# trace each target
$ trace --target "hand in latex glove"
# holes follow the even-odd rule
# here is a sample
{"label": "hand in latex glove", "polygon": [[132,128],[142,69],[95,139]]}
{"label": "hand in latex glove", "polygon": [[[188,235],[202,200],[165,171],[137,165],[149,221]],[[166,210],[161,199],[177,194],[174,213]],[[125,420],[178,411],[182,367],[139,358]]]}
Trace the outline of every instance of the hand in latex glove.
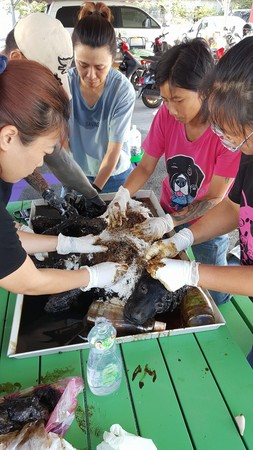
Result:
{"label": "hand in latex glove", "polygon": [[128,449],[137,450],[158,450],[151,439],[143,438],[127,432],[118,424],[115,424],[110,427],[110,432],[104,432],[103,437],[104,441],[97,446],[97,450],[130,450]]}
{"label": "hand in latex glove", "polygon": [[113,199],[110,203],[107,209],[107,214],[109,217],[109,225],[113,228],[117,226],[121,226],[122,224],[122,220],[126,215],[127,203],[129,202],[130,198],[130,194],[128,190],[122,186],[121,186]]}
{"label": "hand in latex glove", "polygon": [[170,238],[166,239],[156,242],[147,250],[146,255],[146,259],[148,260],[155,257],[155,256],[159,256],[159,259],[166,257],[172,258],[176,256],[179,252],[191,246],[194,242],[194,238],[192,233],[189,228],[184,228]]}
{"label": "hand in latex glove", "polygon": [[95,244],[99,237],[91,234],[81,237],[71,237],[60,234],[58,236],[58,241],[57,245],[56,250],[58,254],[79,253],[94,253],[107,251],[107,247]]}
{"label": "hand in latex glove", "polygon": [[[48,253],[46,252],[42,252],[38,253],[34,253],[35,258],[39,261],[43,261],[48,257]],[[34,233],[34,232],[29,226],[25,225],[22,225],[18,227],[19,232],[20,231],[23,231],[29,233]]]}
{"label": "hand in latex glove", "polygon": [[104,288],[106,287],[113,290],[113,286],[118,280],[121,277],[125,274],[128,268],[127,264],[120,264],[112,262],[105,262],[90,267],[86,266],[82,266],[81,268],[85,268],[89,271],[90,277],[89,285],[81,287],[81,290],[84,291],[90,290],[92,288]]}
{"label": "hand in latex glove", "polygon": [[167,214],[163,217],[154,217],[146,219],[144,222],[135,225],[132,230],[134,234],[143,239],[148,238],[153,239],[153,240],[162,238],[164,234],[169,232],[174,229],[174,225],[171,215]]}
{"label": "hand in latex glove", "polygon": [[42,194],[43,199],[51,206],[55,208],[63,216],[69,217],[73,215],[78,215],[78,213],[74,207],[70,204],[63,198],[60,197],[55,194],[54,190],[50,189],[46,189]]}
{"label": "hand in latex glove", "polygon": [[192,262],[173,259],[163,258],[158,263],[152,264],[152,260],[148,265],[146,269],[150,274],[153,278],[158,280],[164,285],[167,290],[171,291],[175,291],[185,285],[194,286],[198,285],[199,278],[199,274],[198,269],[199,263],[192,261]]}

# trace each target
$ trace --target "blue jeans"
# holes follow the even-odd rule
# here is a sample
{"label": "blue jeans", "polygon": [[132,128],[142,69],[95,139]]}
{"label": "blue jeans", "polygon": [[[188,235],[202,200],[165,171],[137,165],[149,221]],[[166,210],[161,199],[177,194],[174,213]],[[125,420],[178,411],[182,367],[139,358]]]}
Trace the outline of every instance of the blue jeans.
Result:
{"label": "blue jeans", "polygon": [[[113,176],[110,177],[104,186],[101,192],[102,193],[112,193],[117,192],[120,186],[123,185],[126,180],[133,169],[133,168],[132,164],[126,171],[121,173],[121,174]],[[87,177],[91,184],[95,181],[95,177],[91,177],[89,176]]]}
{"label": "blue jeans", "polygon": [[[229,243],[229,239],[227,234],[224,234],[213,239],[191,247],[195,258],[197,262],[219,266],[227,266],[227,261],[226,257],[228,249]],[[223,304],[230,300],[230,294],[209,290],[210,294],[217,305]],[[187,226],[187,224],[183,225],[175,228],[175,231],[179,231],[181,229]]]}

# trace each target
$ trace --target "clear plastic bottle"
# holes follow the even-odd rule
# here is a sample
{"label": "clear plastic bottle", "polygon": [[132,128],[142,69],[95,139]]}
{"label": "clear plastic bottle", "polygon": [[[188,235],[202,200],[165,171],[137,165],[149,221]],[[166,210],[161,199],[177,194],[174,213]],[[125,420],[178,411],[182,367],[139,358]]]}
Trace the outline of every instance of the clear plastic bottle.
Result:
{"label": "clear plastic bottle", "polygon": [[122,361],[119,349],[116,343],[116,331],[111,322],[104,318],[101,317],[96,319],[94,327],[91,330],[88,335],[88,340],[90,345],[90,349],[87,366],[87,379],[89,387],[93,394],[98,395],[107,395],[112,393],[118,389],[120,385],[122,376]]}
{"label": "clear plastic bottle", "polygon": [[132,125],[132,129],[130,131],[129,141],[130,145],[131,157],[139,156],[141,153],[141,134],[139,130],[137,129],[136,125]]}

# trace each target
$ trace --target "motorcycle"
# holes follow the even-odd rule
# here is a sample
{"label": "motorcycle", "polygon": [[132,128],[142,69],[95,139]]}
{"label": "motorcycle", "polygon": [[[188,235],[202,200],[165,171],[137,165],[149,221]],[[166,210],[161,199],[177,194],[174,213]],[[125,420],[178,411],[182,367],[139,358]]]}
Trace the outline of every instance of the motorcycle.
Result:
{"label": "motorcycle", "polygon": [[150,61],[148,70],[144,74],[140,81],[141,85],[139,92],[139,97],[141,97],[144,105],[150,108],[156,108],[160,106],[162,102],[162,99],[160,95],[160,91],[156,84],[155,75],[156,67],[159,60],[161,56],[152,56],[149,61]]}
{"label": "motorcycle", "polygon": [[159,35],[161,36],[156,37],[154,42],[152,45],[154,54],[157,56],[158,56],[165,52],[169,48],[171,47],[167,42],[162,40],[169,32],[168,32],[164,34]]}
{"label": "motorcycle", "polygon": [[119,65],[119,70],[123,73],[124,73],[127,78],[131,81],[131,77],[138,69],[143,68],[141,64],[130,51],[127,42],[121,39],[120,39],[118,43],[118,47],[120,51],[122,54],[123,58]]}
{"label": "motorcycle", "polygon": [[139,83],[141,86],[139,92],[139,97],[141,96],[144,105],[150,108],[155,108],[159,107],[162,103],[162,99],[160,95],[160,91],[156,84],[155,75],[156,67],[159,60],[162,54],[170,47],[167,42],[162,40],[168,33],[164,33],[166,34],[162,34],[156,38],[152,46],[153,48],[154,55],[149,57],[145,62],[146,66],[146,70],[144,70],[142,78],[140,78]]}

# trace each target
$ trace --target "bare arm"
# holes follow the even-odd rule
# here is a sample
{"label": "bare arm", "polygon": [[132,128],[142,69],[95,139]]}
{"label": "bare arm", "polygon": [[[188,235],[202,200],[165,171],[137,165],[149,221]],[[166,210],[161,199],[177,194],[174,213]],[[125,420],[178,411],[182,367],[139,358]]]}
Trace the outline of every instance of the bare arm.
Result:
{"label": "bare arm", "polygon": [[231,294],[240,295],[253,296],[253,270],[252,266],[241,266],[235,267],[229,266],[225,267],[215,266],[211,266],[203,264],[199,264],[199,280],[198,285],[204,288],[222,292],[230,292]]}
{"label": "bare arm", "polygon": [[102,190],[104,186],[110,177],[118,162],[120,155],[122,147],[122,143],[116,142],[109,142],[108,145],[106,153],[102,161],[97,175],[94,181],[95,185]]}
{"label": "bare arm", "polygon": [[128,177],[124,185],[124,187],[128,189],[130,193],[130,195],[132,195],[142,188],[143,186],[150,177],[154,171],[159,160],[159,159],[150,156],[145,153],[144,153],[143,157],[139,164],[138,165],[131,173]]}
{"label": "bare arm", "polygon": [[56,236],[45,235],[29,233],[22,231],[17,231],[18,234],[23,247],[28,254],[32,254],[42,252],[49,252],[56,251],[57,241],[58,243],[58,237]]}
{"label": "bare arm", "polygon": [[6,277],[0,280],[0,286],[3,288],[12,292],[30,295],[43,295],[63,292],[83,286],[87,286],[90,280],[89,273],[87,269],[74,270],[72,271],[52,269],[37,269],[28,255],[25,261],[20,268]]}
{"label": "bare arm", "polygon": [[239,210],[240,206],[232,201],[227,197],[226,197],[203,217],[195,223],[190,227],[194,237],[194,244],[198,244],[207,240],[212,239],[217,236],[230,232],[237,228],[239,225]]}
{"label": "bare arm", "polygon": [[209,189],[205,197],[200,200],[194,201],[186,207],[177,213],[173,213],[172,216],[175,226],[181,225],[199,217],[203,216],[205,214],[222,200],[228,189],[232,183],[234,179],[217,176],[213,176]]}

